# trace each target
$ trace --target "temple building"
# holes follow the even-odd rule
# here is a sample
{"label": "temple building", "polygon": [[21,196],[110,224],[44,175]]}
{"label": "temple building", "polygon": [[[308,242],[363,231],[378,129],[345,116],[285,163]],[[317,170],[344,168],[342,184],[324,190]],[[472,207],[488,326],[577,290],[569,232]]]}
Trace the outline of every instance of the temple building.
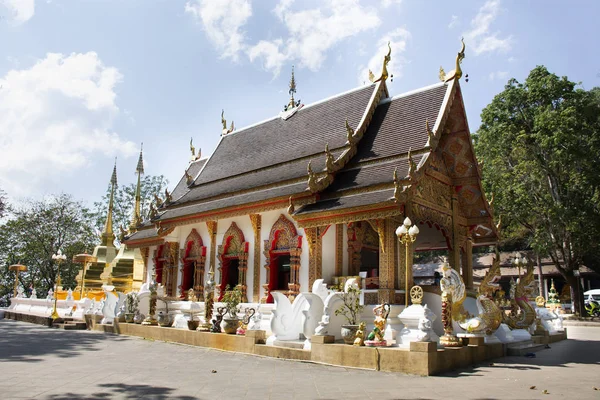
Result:
{"label": "temple building", "polygon": [[[176,187],[157,203],[150,219],[139,223],[125,241],[128,249],[139,249],[145,268],[144,280],[150,280],[153,271],[169,296],[186,297],[191,289],[200,298],[209,267],[213,266],[220,295],[229,287],[240,285],[247,302],[273,302],[271,292],[280,291],[292,297],[309,290],[318,277],[333,285],[340,277],[363,276],[366,303],[404,303],[405,287],[412,285],[413,275],[405,273],[406,256],[412,265],[413,251],[447,249],[451,266],[461,273],[468,288],[473,286],[472,247],[496,243],[498,237],[491,210],[482,189],[478,164],[475,158],[460,86],[464,45],[456,57],[455,70],[447,74],[440,72],[441,82],[393,97],[386,86],[391,49],[385,57],[379,77],[370,76],[371,83],[308,105],[294,99],[296,83],[293,71],[289,91],[291,98],[283,112],[268,120],[236,131],[222,116],[223,130],[217,148],[208,158],[199,158],[192,147],[192,158]],[[407,216],[418,226],[420,231],[408,254],[394,232]]]}

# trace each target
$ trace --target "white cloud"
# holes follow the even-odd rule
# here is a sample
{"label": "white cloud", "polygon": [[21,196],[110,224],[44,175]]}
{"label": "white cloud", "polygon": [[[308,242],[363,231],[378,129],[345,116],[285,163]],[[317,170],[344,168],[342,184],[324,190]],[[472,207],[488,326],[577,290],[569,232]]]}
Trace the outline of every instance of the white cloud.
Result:
{"label": "white cloud", "polygon": [[479,10],[479,12],[471,22],[471,30],[463,33],[465,40],[477,55],[487,52],[502,51],[506,52],[510,50],[512,37],[499,38],[497,33],[490,33],[490,27],[500,12],[500,0],[488,0]]}
{"label": "white cloud", "polygon": [[381,22],[375,9],[362,7],[357,0],[328,0],[323,2],[321,8],[305,9],[292,11],[290,8],[294,2],[290,0],[282,0],[273,11],[285,25],[290,35],[285,39],[281,38],[270,41],[263,40],[248,49],[247,53],[251,61],[260,58],[264,58],[264,67],[277,75],[285,63],[289,61],[298,61],[300,65],[308,68],[314,71],[319,69],[326,58],[327,51],[343,40],[379,26]]}
{"label": "white cloud", "polygon": [[489,80],[503,80],[507,78],[508,76],[508,71],[497,71],[495,72],[491,72],[488,77],[489,77]]}
{"label": "white cloud", "polygon": [[366,66],[361,66],[358,78],[359,84],[368,81],[368,70],[370,69],[377,79],[381,72],[384,55],[388,53],[388,48],[387,44],[389,41],[392,50],[391,59],[388,65],[388,72],[394,75],[394,78],[400,78],[402,75],[402,65],[404,60],[401,54],[405,52],[408,40],[410,40],[411,36],[410,32],[404,28],[400,27],[386,34],[380,38],[377,44],[378,49]]}
{"label": "white cloud", "polygon": [[452,15],[450,23],[448,24],[448,28],[451,29],[458,25],[460,23],[457,15]]}
{"label": "white cloud", "polygon": [[393,4],[398,4],[399,6],[402,2],[402,0],[383,0],[382,3],[381,3],[384,8],[388,8],[389,7]]}
{"label": "white cloud", "polygon": [[136,144],[122,139],[112,130],[113,120],[120,111],[115,102],[116,96],[114,88],[123,78],[116,68],[105,66],[95,52],[67,55],[51,53],[28,69],[13,69],[0,79],[0,146],[2,153],[0,160],[0,186],[14,195],[28,195],[30,187],[47,179],[59,179],[64,173],[86,167],[90,157],[96,154],[112,155],[119,154],[127,156],[136,154]]}
{"label": "white cloud", "polygon": [[25,22],[32,18],[34,14],[35,10],[35,0],[0,0],[0,5],[3,5],[5,9],[7,9],[9,14],[8,17],[11,20],[16,24],[20,24]]}
{"label": "white cloud", "polygon": [[252,8],[249,0],[191,0],[186,3],[185,7],[185,11],[195,17],[202,25],[208,37],[213,43],[222,53],[222,57],[230,58],[237,61],[239,57],[239,52],[245,48],[245,34],[241,29],[245,24],[252,14]]}

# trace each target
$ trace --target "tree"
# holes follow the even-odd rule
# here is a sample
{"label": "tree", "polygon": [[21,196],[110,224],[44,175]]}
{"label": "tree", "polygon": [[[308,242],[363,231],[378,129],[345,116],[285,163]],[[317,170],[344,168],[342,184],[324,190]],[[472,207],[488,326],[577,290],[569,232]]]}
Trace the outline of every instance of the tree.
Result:
{"label": "tree", "polygon": [[[130,226],[132,220],[135,201],[135,192],[137,183],[133,183],[125,186],[119,186],[115,192],[113,214],[113,225],[116,232],[114,233],[118,236],[118,230],[121,226],[126,229]],[[140,190],[141,194],[140,213],[143,219],[147,218],[150,209],[150,205],[154,200],[154,195],[162,197],[168,182],[163,175],[155,176],[148,175],[142,177]],[[100,231],[104,230],[104,225],[106,221],[110,196],[111,186],[109,185],[106,193],[99,202],[94,202],[94,210],[93,217],[96,228]]]}
{"label": "tree", "polygon": [[[574,273],[582,264],[584,259],[597,259],[599,247],[597,238],[600,231],[600,161],[597,155],[600,151],[600,88],[585,91],[569,80],[551,73],[542,65],[532,70],[523,84],[512,78],[505,87],[482,112],[482,124],[475,137],[475,149],[479,159],[483,160],[483,184],[486,191],[494,194],[495,215],[502,217],[503,237],[514,240],[524,236],[539,255],[549,256],[565,279],[577,292],[580,288]],[[581,310],[582,302],[581,296],[577,296],[576,311]]]}
{"label": "tree", "polygon": [[0,218],[1,218],[5,215],[7,206],[6,200],[5,193],[4,191],[0,189]]}
{"label": "tree", "polygon": [[76,285],[75,278],[82,265],[72,263],[72,259],[75,254],[91,251],[98,240],[94,230],[92,221],[86,208],[67,194],[61,194],[38,201],[29,201],[9,211],[8,220],[0,225],[0,266],[2,273],[0,284],[0,298],[4,303],[12,293],[14,281],[14,273],[7,270],[10,265],[19,263],[28,266],[28,272],[20,274],[20,281],[25,289],[35,288],[41,297],[54,285],[57,275],[58,267],[52,257],[59,249],[68,257],[60,266],[60,274],[63,287],[74,289]]}

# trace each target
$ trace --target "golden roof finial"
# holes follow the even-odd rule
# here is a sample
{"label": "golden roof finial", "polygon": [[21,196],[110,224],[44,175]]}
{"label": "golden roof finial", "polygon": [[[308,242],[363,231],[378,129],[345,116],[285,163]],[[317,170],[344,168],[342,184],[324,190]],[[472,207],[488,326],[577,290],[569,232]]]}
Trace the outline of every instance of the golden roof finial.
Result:
{"label": "golden roof finial", "polygon": [[293,95],[297,92],[296,87],[296,83],[295,78],[294,67],[292,64],[292,71],[291,78],[289,84],[289,89],[288,93],[290,94],[290,100],[288,104],[285,108],[284,111],[288,111],[298,106],[300,101],[296,102]]}
{"label": "golden roof finial", "polygon": [[329,173],[333,172],[335,168],[334,162],[335,163],[333,154],[330,152],[328,143],[326,143],[325,154],[326,152],[326,168]]}
{"label": "golden roof finial", "polygon": [[462,61],[465,57],[465,47],[464,38],[461,38],[461,50],[457,54],[455,64],[455,69],[451,71],[447,74],[444,73],[444,70],[441,66],[440,69],[439,76],[441,81],[447,82],[453,79],[460,79],[462,76],[462,72],[461,65]]}
{"label": "golden roof finial", "polygon": [[389,61],[390,63],[391,57],[391,46],[389,40],[387,44],[388,48],[388,52],[384,57],[382,68],[382,71],[380,76],[378,79],[374,79],[373,80],[374,76],[371,70],[369,70],[369,80],[374,83],[379,81],[383,81],[387,80],[388,76],[389,76],[387,68]]}
{"label": "golden roof finial", "polygon": [[192,161],[194,160],[196,156],[195,151],[195,147],[193,145],[193,138],[191,138],[190,141],[190,145],[191,157]]}
{"label": "golden roof finial", "polygon": [[413,159],[412,154],[412,148],[409,148],[408,155],[408,161],[409,165],[408,174],[410,179],[413,180],[417,167],[417,166]]}
{"label": "golden roof finial", "polygon": [[290,196],[289,199],[289,205],[287,209],[288,214],[290,215],[294,213],[295,209],[292,198],[292,196]]}

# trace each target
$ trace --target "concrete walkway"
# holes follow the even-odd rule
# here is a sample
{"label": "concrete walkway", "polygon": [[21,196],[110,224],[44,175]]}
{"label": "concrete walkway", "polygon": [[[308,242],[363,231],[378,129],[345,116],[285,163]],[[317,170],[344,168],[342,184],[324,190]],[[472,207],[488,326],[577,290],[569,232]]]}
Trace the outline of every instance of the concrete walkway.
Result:
{"label": "concrete walkway", "polygon": [[60,331],[20,322],[0,320],[0,398],[71,399],[232,399],[497,399],[600,399],[600,391],[593,390],[595,385],[600,390],[600,327],[569,327],[569,340],[553,344],[552,348],[538,353],[536,358],[515,357],[502,359],[473,368],[435,377],[420,377],[320,365],[252,356],[85,331]]}

